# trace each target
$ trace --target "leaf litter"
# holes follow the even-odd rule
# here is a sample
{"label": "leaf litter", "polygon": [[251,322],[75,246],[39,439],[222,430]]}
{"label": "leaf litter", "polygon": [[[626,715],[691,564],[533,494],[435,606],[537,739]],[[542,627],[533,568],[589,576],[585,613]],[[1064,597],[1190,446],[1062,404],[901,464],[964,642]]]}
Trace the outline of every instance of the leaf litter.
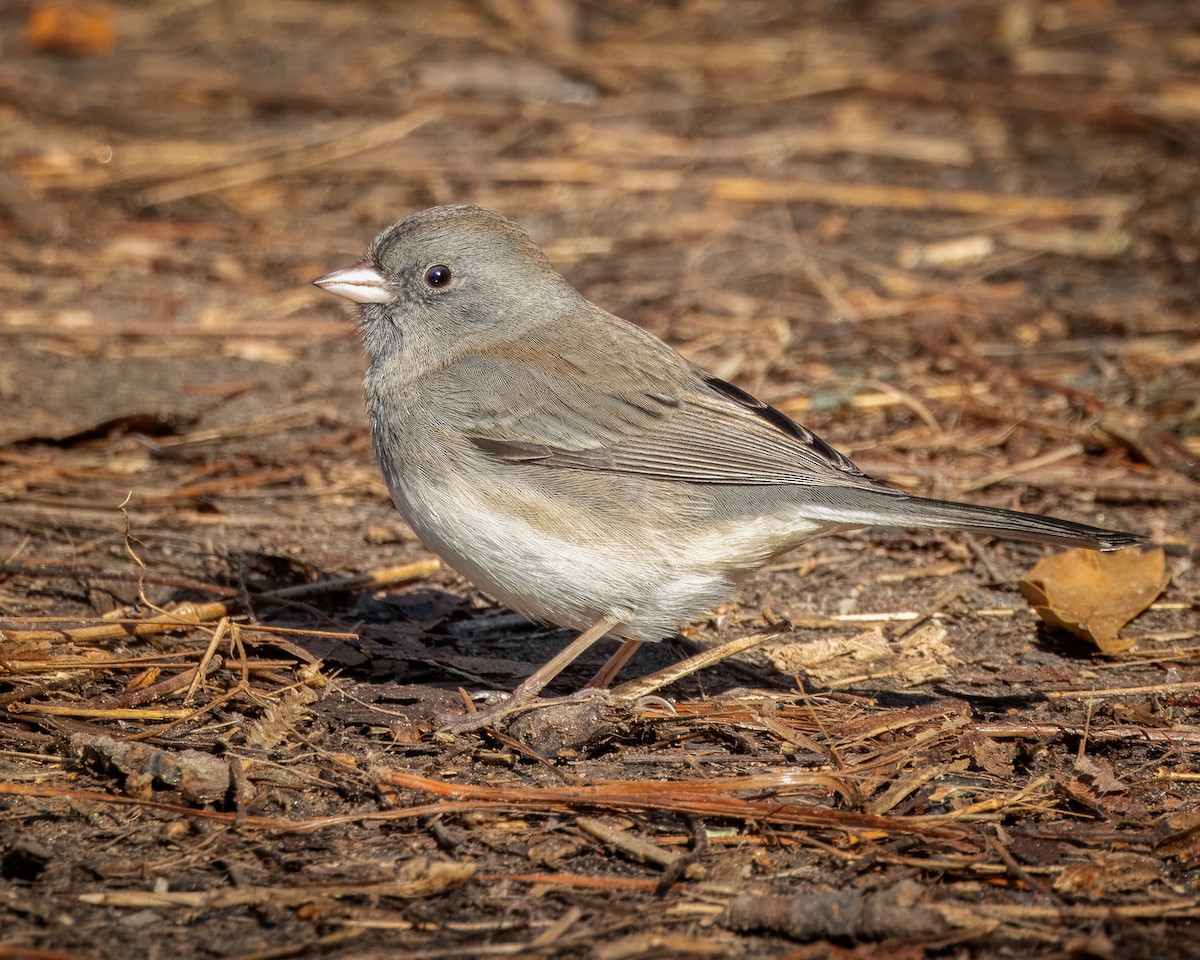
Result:
{"label": "leaf litter", "polygon": [[[965,955],[1185,956],[1197,930],[1198,797],[1197,478],[1195,199],[1195,46],[1178,5],[897,3],[878,8],[445,4],[419,22],[383,4],[89,7],[111,56],[41,42],[8,51],[0,93],[4,145],[0,185],[0,618],[0,925],[4,949],[67,956],[691,956],[955,950]],[[474,690],[509,689],[566,637],[497,609],[429,558],[396,518],[372,462],[358,389],[362,358],[347,317],[307,281],[354,258],[386,222],[425,205],[462,200],[494,205],[524,223],[583,292],[812,426],[872,472],[918,492],[1051,512],[1148,532],[1164,548],[1161,571],[1121,573],[1117,587],[1143,583],[1144,611],[1122,627],[1094,582],[1075,618],[1130,646],[1118,655],[1033,618],[1015,588],[1040,551],[928,533],[880,532],[810,544],[750,581],[742,601],[637,656],[611,700],[569,696],[599,663],[582,664],[539,705],[491,731],[449,738],[438,730]],[[31,25],[17,8],[0,15],[15,37]]]}

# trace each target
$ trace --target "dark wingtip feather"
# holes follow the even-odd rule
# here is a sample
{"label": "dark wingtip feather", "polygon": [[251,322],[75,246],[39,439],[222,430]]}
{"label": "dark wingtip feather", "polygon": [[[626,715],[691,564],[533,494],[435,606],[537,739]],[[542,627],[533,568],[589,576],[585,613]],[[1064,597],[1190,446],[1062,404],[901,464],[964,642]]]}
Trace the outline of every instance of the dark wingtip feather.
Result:
{"label": "dark wingtip feather", "polygon": [[[837,514],[839,519],[867,526],[956,529],[986,534],[1002,538],[1080,547],[1108,552],[1147,543],[1147,538],[1130,532],[1107,529],[1067,520],[1005,509],[923,498],[890,491],[870,491],[849,488],[839,491]],[[825,500],[827,509],[832,498],[827,490]]]}
{"label": "dark wingtip feather", "polygon": [[1104,552],[1112,552],[1129,547],[1146,545],[1149,541],[1146,537],[1135,534],[1116,531],[1111,531],[1101,537],[1097,537],[1097,548]]}
{"label": "dark wingtip feather", "polygon": [[942,526],[952,529],[972,530],[1005,538],[1088,548],[1108,552],[1145,544],[1147,538],[1133,533],[1103,528],[1067,520],[1016,511],[943,501],[912,499],[913,512],[923,516],[925,524]]}

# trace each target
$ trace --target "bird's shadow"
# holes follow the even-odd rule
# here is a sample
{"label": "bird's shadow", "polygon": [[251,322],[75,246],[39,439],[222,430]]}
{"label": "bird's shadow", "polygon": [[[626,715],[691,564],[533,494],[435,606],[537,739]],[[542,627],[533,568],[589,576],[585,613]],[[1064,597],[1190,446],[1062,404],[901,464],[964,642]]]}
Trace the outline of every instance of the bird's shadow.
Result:
{"label": "bird's shadow", "polygon": [[[461,693],[508,692],[573,639],[574,631],[535,623],[480,597],[425,587],[378,590],[319,591],[308,597],[281,599],[271,596],[283,588],[337,579],[319,568],[267,552],[228,556],[224,581],[233,587],[259,623],[288,629],[287,642],[336,672],[341,684],[354,684],[356,697],[412,716],[462,708]],[[716,696],[746,687],[774,692],[795,692],[796,677],[777,671],[761,660],[737,656],[673,682],[664,692],[678,699]],[[864,690],[846,691],[875,699],[882,706],[916,705],[951,695],[987,712],[1003,706],[1019,706],[1041,699],[1035,692],[997,697],[937,687],[929,691]],[[662,642],[644,644],[624,668],[618,681],[634,679],[671,666],[708,646],[677,637]],[[546,697],[567,696],[581,689],[617,647],[618,640],[605,638],[564,671],[544,692]],[[1049,655],[1075,660],[1086,655],[1082,642],[1039,628],[1037,645]],[[179,590],[173,599],[192,602],[203,599],[193,591]],[[272,645],[272,634],[256,634],[253,643]],[[816,687],[806,685],[809,693],[822,692]]]}

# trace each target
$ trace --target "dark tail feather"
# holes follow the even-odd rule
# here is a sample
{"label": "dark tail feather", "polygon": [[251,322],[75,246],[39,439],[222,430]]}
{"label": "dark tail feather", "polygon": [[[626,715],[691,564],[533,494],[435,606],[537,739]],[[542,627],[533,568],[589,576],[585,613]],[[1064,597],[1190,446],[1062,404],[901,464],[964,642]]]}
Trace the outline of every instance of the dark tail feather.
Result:
{"label": "dark tail feather", "polygon": [[1135,534],[1105,529],[1071,521],[1010,510],[915,497],[905,494],[879,494],[847,490],[846,502],[840,513],[845,517],[852,516],[864,525],[965,530],[1004,538],[1082,547],[1104,551],[1112,551],[1144,543],[1146,538]]}

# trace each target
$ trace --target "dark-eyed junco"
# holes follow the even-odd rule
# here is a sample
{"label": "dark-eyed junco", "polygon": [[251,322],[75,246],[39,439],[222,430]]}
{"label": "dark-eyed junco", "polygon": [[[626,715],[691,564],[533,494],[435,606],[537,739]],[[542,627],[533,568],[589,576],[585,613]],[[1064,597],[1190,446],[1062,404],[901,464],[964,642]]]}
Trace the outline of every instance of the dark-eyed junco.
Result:
{"label": "dark-eyed junco", "polygon": [[[765,562],[816,536],[868,526],[946,528],[1110,551],[1141,541],[1134,535],[1031,514],[916,497],[874,480],[809,430],[744,391],[697,368],[658,338],[590,303],[557,273],[529,235],[495,212],[471,206],[439,206],[391,225],[370,244],[365,261],[314,281],[322,289],[357,303],[369,361],[364,383],[376,454],[395,504],[424,544],[484,591],[531,618],[581,630],[580,637],[518,687],[515,698],[531,697],[593,643],[608,634],[630,641],[657,641],[734,595],[738,580]],[[619,662],[615,657],[600,679],[609,680]]]}

